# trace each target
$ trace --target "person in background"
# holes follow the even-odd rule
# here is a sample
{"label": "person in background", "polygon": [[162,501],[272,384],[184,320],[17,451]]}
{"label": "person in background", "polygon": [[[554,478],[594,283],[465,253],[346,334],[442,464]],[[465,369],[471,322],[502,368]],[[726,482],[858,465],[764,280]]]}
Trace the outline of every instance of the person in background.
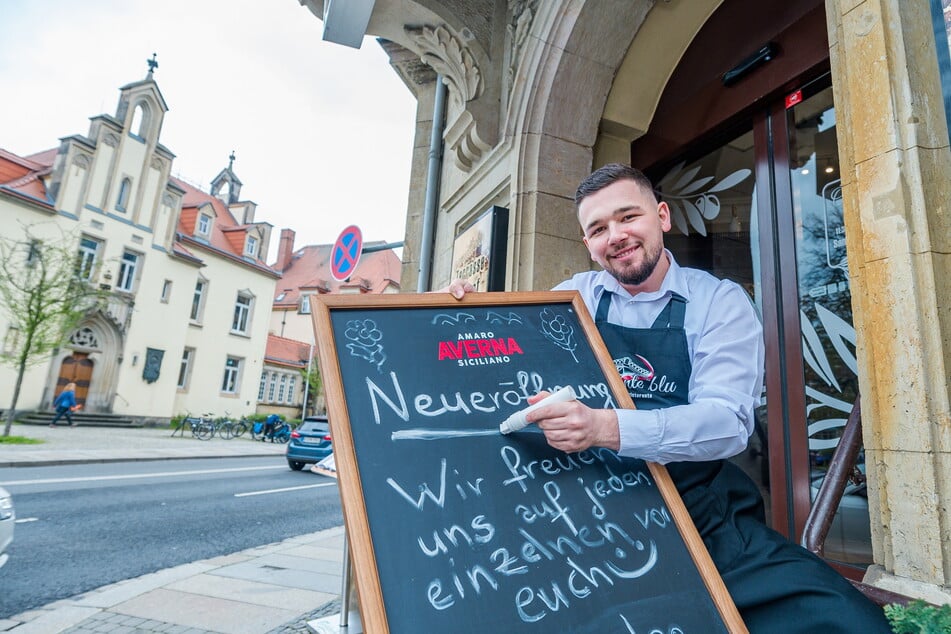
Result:
{"label": "person in background", "polygon": [[[577,400],[549,405],[528,414],[527,420],[540,428],[551,446],[569,453],[602,446],[626,456],[665,464],[722,578],[751,633],[891,633],[884,613],[821,559],[766,526],[763,500],[754,482],[739,468],[726,460],[744,450],[754,426],[754,409],[759,405],[763,382],[764,346],[759,318],[744,289],[732,281],[718,279],[704,271],[681,267],[664,245],[664,233],[671,229],[670,208],[658,200],[646,175],[628,165],[610,164],[596,170],[581,182],[574,197],[584,242],[592,259],[604,270],[579,273],[553,290],[578,290],[620,372],[637,410],[592,409]],[[475,290],[467,280],[455,280],[445,289],[458,299]],[[528,400],[533,404],[546,395],[543,391]]]}
{"label": "person in background", "polygon": [[76,424],[72,417],[72,413],[80,408],[75,397],[76,384],[71,382],[66,385],[64,389],[56,398],[53,405],[56,410],[56,414],[50,423],[50,427],[55,427],[58,421],[65,416],[70,426],[75,426]]}
{"label": "person in background", "polygon": [[261,441],[263,442],[267,439],[271,439],[273,443],[273,434],[276,427],[283,420],[282,416],[272,412],[265,420],[264,433],[262,434]]}

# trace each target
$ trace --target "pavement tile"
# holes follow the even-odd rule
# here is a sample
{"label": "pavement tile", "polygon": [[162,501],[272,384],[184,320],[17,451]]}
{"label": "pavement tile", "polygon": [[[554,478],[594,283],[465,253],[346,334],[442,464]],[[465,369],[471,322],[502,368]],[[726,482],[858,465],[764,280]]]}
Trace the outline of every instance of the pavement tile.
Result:
{"label": "pavement tile", "polygon": [[227,577],[215,574],[205,574],[187,578],[166,586],[166,589],[226,599],[268,607],[284,609],[296,613],[303,609],[321,605],[335,598],[334,594],[317,592],[307,589],[291,588],[255,582],[247,579]]}
{"label": "pavement tile", "polygon": [[114,584],[86,594],[74,602],[76,605],[103,608],[109,608],[119,604],[150,590],[161,587],[169,583],[214,569],[215,567],[204,562],[195,562],[166,569]]}
{"label": "pavement tile", "polygon": [[300,566],[289,567],[285,566],[274,566],[262,561],[257,561],[252,563],[233,566],[216,570],[213,574],[221,576],[247,580],[267,584],[315,591],[324,593],[339,594],[341,583],[341,570],[323,571],[317,571]]}
{"label": "pavement tile", "polygon": [[250,604],[224,599],[158,588],[115,607],[115,611],[135,616],[179,624],[194,628],[229,634],[260,634],[296,617],[298,612]]}
{"label": "pavement tile", "polygon": [[64,606],[54,610],[45,611],[36,618],[19,626],[14,630],[16,634],[48,634],[61,632],[81,622],[96,613],[96,608],[72,606]]}
{"label": "pavement tile", "polygon": [[323,560],[336,562],[338,566],[342,564],[343,558],[342,548],[334,548],[323,545],[306,544],[284,550],[281,554],[292,556],[302,557],[319,560]]}
{"label": "pavement tile", "polygon": [[224,573],[234,568],[256,566],[272,570],[277,569],[298,570],[341,575],[342,567],[338,562],[329,560],[293,556],[280,552],[259,557],[251,561],[220,568],[215,572]]}

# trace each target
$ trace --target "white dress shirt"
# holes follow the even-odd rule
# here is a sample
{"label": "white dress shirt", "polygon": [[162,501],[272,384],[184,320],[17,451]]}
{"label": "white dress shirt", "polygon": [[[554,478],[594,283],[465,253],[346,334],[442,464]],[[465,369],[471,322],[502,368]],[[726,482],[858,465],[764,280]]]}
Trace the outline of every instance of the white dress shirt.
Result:
{"label": "white dress shirt", "polygon": [[[688,394],[689,404],[651,410],[619,410],[620,454],[665,464],[677,461],[700,461],[731,457],[744,450],[754,425],[753,409],[759,404],[763,384],[764,346],[761,325],[754,307],[744,289],[732,281],[718,279],[704,271],[680,267],[666,249],[671,265],[659,291],[630,295],[609,272],[601,271],[580,273],[556,286],[553,290],[578,290],[592,316],[605,289],[613,293],[607,321],[628,328],[650,328],[674,291],[686,299],[685,327],[689,357],[692,363]],[[611,351],[616,355],[626,351]]]}

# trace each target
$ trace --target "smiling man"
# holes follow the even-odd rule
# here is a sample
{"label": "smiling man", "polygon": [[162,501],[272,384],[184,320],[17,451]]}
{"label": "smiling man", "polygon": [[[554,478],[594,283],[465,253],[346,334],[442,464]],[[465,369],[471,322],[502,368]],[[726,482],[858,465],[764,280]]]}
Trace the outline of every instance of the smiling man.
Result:
{"label": "smiling man", "polygon": [[[528,422],[537,424],[551,446],[570,453],[594,446],[611,448],[622,455],[666,464],[686,506],[749,630],[754,633],[891,632],[882,612],[823,561],[766,526],[762,499],[756,485],[736,466],[725,460],[743,451],[754,428],[754,410],[759,403],[763,380],[764,346],[760,321],[745,291],[734,282],[718,279],[703,271],[680,266],[664,245],[664,234],[671,229],[670,210],[665,202],[659,202],[647,177],[628,165],[609,164],[595,171],[579,185],[575,198],[585,246],[603,270],[579,273],[553,289],[579,291],[638,409],[634,410],[592,409],[576,400],[546,406],[527,415]],[[446,289],[458,299],[474,289],[465,280],[456,280]]]}

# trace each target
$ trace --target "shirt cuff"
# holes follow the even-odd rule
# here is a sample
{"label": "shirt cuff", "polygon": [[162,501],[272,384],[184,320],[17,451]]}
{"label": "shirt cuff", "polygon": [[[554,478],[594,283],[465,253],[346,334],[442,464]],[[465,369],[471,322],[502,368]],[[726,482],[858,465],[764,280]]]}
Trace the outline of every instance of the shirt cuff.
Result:
{"label": "shirt cuff", "polygon": [[633,457],[655,462],[659,462],[657,452],[662,436],[662,422],[657,410],[637,410],[621,409],[617,411],[620,441],[618,454],[625,457]]}

